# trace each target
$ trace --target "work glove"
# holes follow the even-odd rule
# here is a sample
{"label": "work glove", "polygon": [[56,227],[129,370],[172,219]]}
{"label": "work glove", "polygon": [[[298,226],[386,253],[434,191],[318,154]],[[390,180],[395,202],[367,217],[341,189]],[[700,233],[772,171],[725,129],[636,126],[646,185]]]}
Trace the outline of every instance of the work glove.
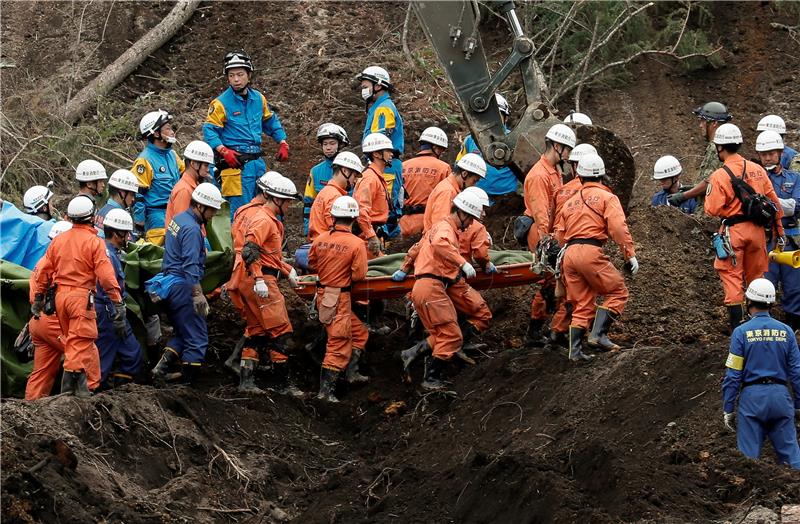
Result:
{"label": "work glove", "polygon": [[35,296],[34,301],[31,306],[31,312],[33,316],[38,319],[43,311],[44,303],[44,295],[41,293],[37,293]]}
{"label": "work glove", "polygon": [[667,197],[668,203],[673,206],[678,206],[687,200],[683,191],[680,191]]}
{"label": "work glove", "polygon": [[792,198],[786,199],[778,198],[785,217],[790,217],[794,216],[796,208],[796,200]]}
{"label": "work glove", "polygon": [[631,275],[635,275],[638,272],[639,268],[639,264],[637,258],[634,256],[629,259],[627,264],[627,268]]}
{"label": "work glove", "polygon": [[233,168],[240,167],[240,163],[238,159],[240,153],[234,150],[228,148],[223,145],[218,151],[219,155],[223,158],[228,166]]}
{"label": "work glove", "polygon": [[253,290],[258,296],[264,299],[268,298],[269,295],[267,283],[262,279],[258,279],[260,280],[256,280],[254,285]]}
{"label": "work glove", "polygon": [[725,427],[729,430],[734,432],[736,431],[735,422],[734,423],[735,417],[735,413],[723,413],[723,422]]}
{"label": "work glove", "polygon": [[397,270],[392,274],[391,279],[396,282],[400,282],[406,279],[407,273],[401,270]]}
{"label": "work glove", "polygon": [[474,268],[469,262],[465,262],[461,267],[461,270],[464,274],[467,279],[473,278],[476,276],[476,272]]}
{"label": "work glove", "polygon": [[297,273],[295,268],[292,268],[287,278],[288,278],[291,287],[295,288],[299,287],[300,283],[298,274]]}
{"label": "work glove", "polygon": [[114,305],[115,309],[115,316],[113,320],[113,325],[115,333],[119,339],[124,339],[126,335],[126,308],[124,302],[120,302]]}
{"label": "work glove", "polygon": [[380,242],[377,236],[373,236],[367,240],[367,247],[369,252],[374,255],[378,255],[380,252]]}
{"label": "work glove", "polygon": [[289,145],[285,140],[280,142],[278,151],[275,156],[275,160],[282,162],[288,160],[289,156]]}
{"label": "work glove", "polygon": [[486,265],[483,271],[487,274],[496,274],[498,271],[497,267],[490,261]]}
{"label": "work glove", "polygon": [[192,293],[192,300],[194,309],[197,314],[203,317],[207,317],[209,312],[209,306],[207,300],[202,291],[202,289],[199,284],[194,286]]}
{"label": "work glove", "polygon": [[783,251],[786,245],[786,239],[785,235],[780,235],[777,237],[776,244],[780,251]]}

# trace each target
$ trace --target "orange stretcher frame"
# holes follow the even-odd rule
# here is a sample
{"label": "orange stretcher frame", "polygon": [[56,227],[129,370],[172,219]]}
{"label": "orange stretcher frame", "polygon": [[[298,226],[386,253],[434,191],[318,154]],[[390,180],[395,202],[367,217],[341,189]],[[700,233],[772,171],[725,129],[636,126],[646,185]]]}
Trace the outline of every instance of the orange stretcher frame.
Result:
{"label": "orange stretcher frame", "polygon": [[[473,278],[466,281],[476,290],[510,287],[531,284],[539,281],[544,277],[531,271],[529,262],[502,266],[498,266],[498,273],[491,275],[480,272]],[[351,293],[354,300],[373,300],[399,298],[410,292],[415,282],[415,275],[409,275],[403,282],[395,282],[389,276],[368,278],[353,285]],[[310,301],[316,293],[316,281],[300,281],[300,286],[294,290],[301,297]]]}

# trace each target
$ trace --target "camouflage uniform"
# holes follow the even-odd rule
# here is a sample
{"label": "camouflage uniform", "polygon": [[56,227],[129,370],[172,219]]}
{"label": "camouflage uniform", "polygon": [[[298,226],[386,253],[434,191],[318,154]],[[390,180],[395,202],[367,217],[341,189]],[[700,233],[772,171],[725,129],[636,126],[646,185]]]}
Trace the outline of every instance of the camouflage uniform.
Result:
{"label": "camouflage uniform", "polygon": [[[715,144],[713,142],[709,142],[694,181],[694,185],[695,185],[707,180],[713,172],[722,167],[722,163],[718,157]],[[698,204],[694,212],[698,214],[704,214],[704,195],[699,195],[697,199]]]}

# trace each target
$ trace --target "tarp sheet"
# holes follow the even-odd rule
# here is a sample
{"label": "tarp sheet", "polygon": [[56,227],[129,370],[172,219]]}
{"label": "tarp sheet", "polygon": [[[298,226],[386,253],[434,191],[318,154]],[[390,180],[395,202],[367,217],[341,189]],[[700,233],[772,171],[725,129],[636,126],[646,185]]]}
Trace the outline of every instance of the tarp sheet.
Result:
{"label": "tarp sheet", "polygon": [[31,270],[44,254],[49,244],[48,235],[55,221],[45,221],[35,216],[25,213],[9,202],[3,201],[0,210],[0,234],[2,238],[0,245],[0,259],[17,264]]}

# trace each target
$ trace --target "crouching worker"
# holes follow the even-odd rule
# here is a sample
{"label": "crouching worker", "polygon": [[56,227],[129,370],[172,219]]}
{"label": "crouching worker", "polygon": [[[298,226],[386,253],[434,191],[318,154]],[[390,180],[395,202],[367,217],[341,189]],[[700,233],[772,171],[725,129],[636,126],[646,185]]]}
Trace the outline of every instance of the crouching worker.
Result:
{"label": "crouching worker", "polygon": [[[778,457],[778,462],[800,470],[800,453],[794,419],[800,416],[800,353],[796,339],[790,327],[772,318],[769,313],[770,308],[775,302],[775,289],[773,284],[765,278],[757,278],[750,283],[745,293],[750,319],[735,328],[731,337],[730,350],[726,363],[727,371],[722,385],[724,406],[723,420],[725,427],[737,433],[738,449],[749,458],[758,459],[765,439],[769,438]],[[738,424],[734,427],[734,408],[738,396]],[[793,400],[786,386],[790,381],[792,385]]]}
{"label": "crouching worker", "polygon": [[335,393],[335,384],[340,374],[346,369],[346,377],[349,382],[358,382],[356,376],[366,378],[358,374],[357,366],[358,360],[368,340],[368,329],[352,311],[350,295],[352,283],[365,279],[367,271],[367,253],[365,243],[351,232],[352,225],[359,214],[358,203],[350,196],[341,196],[333,202],[330,212],[334,223],[330,230],[319,235],[312,244],[309,255],[309,261],[318,271],[319,278],[316,302],[320,321],[325,327],[327,335],[327,344],[320,377],[320,389],[317,399],[338,403]]}
{"label": "crouching worker", "polygon": [[[123,385],[131,382],[139,371],[142,361],[141,348],[132,331],[127,319],[123,316],[124,332],[117,333],[114,328],[116,311],[113,303],[102,287],[98,285],[95,303],[98,333],[97,344],[100,356],[101,374],[101,387],[108,388]],[[123,300],[125,299],[124,276],[121,259],[122,253],[129,241],[134,227],[133,220],[129,213],[122,209],[117,208],[109,210],[103,221],[103,228],[107,255],[113,267],[115,275]],[[117,372],[111,373],[115,360],[118,360]]]}
{"label": "crouching worker", "polygon": [[[113,327],[119,337],[125,333],[125,308],[111,262],[108,258],[103,240],[99,238],[93,225],[95,207],[92,199],[81,195],[71,200],[68,206],[68,215],[74,226],[53,239],[48,248],[35,283],[34,298],[31,310],[34,317],[38,319],[44,310],[45,294],[50,286],[55,288],[55,311],[58,317],[64,342],[64,369],[61,392],[84,398],[90,396],[90,389],[95,389],[99,384],[99,356],[95,341],[98,336],[94,299],[96,284],[103,288],[113,305],[115,312]],[[93,377],[89,383],[89,373]]]}
{"label": "crouching worker", "polygon": [[[220,191],[212,183],[201,183],[193,190],[191,208],[175,216],[167,226],[165,236],[165,246],[161,273],[146,282],[146,290],[154,302],[163,301],[173,330],[173,337],[169,340],[161,358],[152,371],[153,378],[157,380],[181,378],[184,383],[191,384],[202,366],[208,345],[206,318],[209,312],[209,306],[200,284],[204,275],[206,253],[202,228],[220,209],[223,201]],[[182,365],[180,374],[169,375],[170,368],[179,361]]]}
{"label": "crouching worker", "polygon": [[[691,189],[690,187],[683,186],[680,182],[680,176],[682,172],[682,168],[678,159],[670,154],[659,158],[654,165],[653,178],[660,184],[661,188],[651,199],[651,204],[653,207],[674,205],[669,202],[669,197],[679,192]],[[682,201],[677,207],[684,213],[691,214],[695,211],[697,204],[695,198],[689,198]]]}

